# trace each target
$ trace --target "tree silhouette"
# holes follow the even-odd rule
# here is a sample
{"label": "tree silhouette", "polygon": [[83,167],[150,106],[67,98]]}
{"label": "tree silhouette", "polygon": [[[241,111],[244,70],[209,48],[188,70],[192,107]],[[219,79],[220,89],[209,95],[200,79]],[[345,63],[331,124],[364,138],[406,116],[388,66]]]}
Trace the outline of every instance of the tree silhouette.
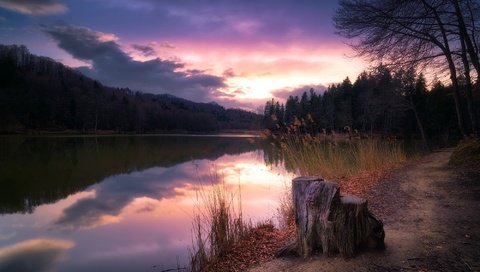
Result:
{"label": "tree silhouette", "polygon": [[[479,86],[478,39],[478,29],[480,5],[477,1],[463,0],[342,0],[334,18],[335,25],[340,35],[356,40],[351,44],[359,55],[374,61],[380,61],[392,67],[407,69],[414,67],[429,67],[437,72],[448,71],[452,86],[458,126],[461,134],[465,137],[466,131],[464,125],[461,98],[461,86],[458,80],[459,74],[462,74],[462,68],[458,64],[459,60],[463,61],[463,72],[466,76],[468,93],[472,93],[472,87],[470,73],[470,64],[475,68],[477,75],[476,85]],[[468,106],[472,132],[477,133],[477,114],[473,110],[474,99],[470,94],[466,97]]]}

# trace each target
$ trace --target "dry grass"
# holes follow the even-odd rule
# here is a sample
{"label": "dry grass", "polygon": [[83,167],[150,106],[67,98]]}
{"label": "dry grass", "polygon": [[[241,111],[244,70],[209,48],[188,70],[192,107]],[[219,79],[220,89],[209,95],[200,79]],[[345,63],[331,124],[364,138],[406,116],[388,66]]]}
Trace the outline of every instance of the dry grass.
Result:
{"label": "dry grass", "polygon": [[407,157],[400,143],[392,140],[363,139],[359,139],[339,141],[333,141],[327,140],[320,135],[316,136],[308,135],[288,134],[280,137],[280,146],[285,153],[286,163],[300,175],[309,176],[320,176],[327,179],[335,179],[353,176],[363,172],[378,171],[391,168],[406,161]]}
{"label": "dry grass", "polygon": [[279,226],[281,230],[289,229],[295,225],[295,219],[292,199],[291,184],[290,186],[286,186],[286,187],[283,192],[279,197],[277,212],[277,219],[279,223]]}
{"label": "dry grass", "polygon": [[[243,271],[247,266],[274,258],[275,253],[289,240],[295,236],[294,214],[290,187],[285,188],[285,193],[279,198],[279,206],[277,210],[280,229],[275,228],[271,223],[261,224],[255,227],[243,221],[241,210],[241,194],[232,194],[219,177],[214,173],[212,189],[198,191],[201,202],[194,218],[193,229],[193,248],[191,256],[191,271]],[[282,149],[285,155],[286,162],[301,175],[312,175],[321,176],[327,179],[337,179],[344,180],[345,192],[365,192],[359,187],[369,188],[384,176],[387,170],[404,163],[407,159],[402,147],[398,142],[367,139],[359,139],[341,142],[328,140],[322,135],[314,136],[307,134],[301,134],[292,129],[290,133],[278,136],[273,136]],[[356,176],[362,177],[357,180],[352,178]],[[365,180],[373,181],[366,184]]]}
{"label": "dry grass", "polygon": [[285,190],[286,194],[281,198],[279,212],[285,220],[281,224],[282,228],[276,228],[271,221],[262,222],[254,226],[251,222],[245,222],[242,216],[240,188],[236,189],[227,186],[217,172],[213,171],[209,182],[197,191],[197,197],[192,227],[192,247],[190,255],[190,271],[243,271],[250,266],[273,259],[278,250],[294,237],[295,232],[293,212],[289,190]]}
{"label": "dry grass", "polygon": [[459,143],[452,154],[449,160],[449,164],[453,166],[457,166],[472,167],[478,170],[480,169],[480,139],[469,139]]}
{"label": "dry grass", "polygon": [[[283,151],[286,167],[303,176],[318,176],[339,182],[343,192],[363,196],[370,190],[392,170],[404,164],[407,160],[407,156],[401,143],[394,140],[362,139],[347,129],[349,137],[344,137],[340,140],[325,133],[314,135],[306,133],[301,133],[302,127],[302,119],[288,129],[286,133],[274,135],[266,132]],[[278,219],[282,228],[292,228],[294,224],[294,213],[292,205],[291,191],[289,187],[280,198],[278,210]]]}
{"label": "dry grass", "polygon": [[231,246],[231,248],[224,257],[217,259],[211,263],[209,265],[204,271],[219,271],[223,272],[236,271],[246,271],[248,267],[274,259],[275,255],[294,235],[293,229],[281,229],[275,228],[270,222],[265,222],[253,228],[237,243]]}
{"label": "dry grass", "polygon": [[[216,172],[211,177],[211,186],[203,187],[197,191],[197,204],[192,225],[193,243],[193,247],[191,251],[190,268],[191,271],[212,271],[211,266],[219,260],[225,257],[231,251],[232,246],[236,244],[251,231],[252,225],[243,221],[241,209],[241,197],[238,192],[238,196],[230,190]],[[238,211],[234,208],[237,203]]]}

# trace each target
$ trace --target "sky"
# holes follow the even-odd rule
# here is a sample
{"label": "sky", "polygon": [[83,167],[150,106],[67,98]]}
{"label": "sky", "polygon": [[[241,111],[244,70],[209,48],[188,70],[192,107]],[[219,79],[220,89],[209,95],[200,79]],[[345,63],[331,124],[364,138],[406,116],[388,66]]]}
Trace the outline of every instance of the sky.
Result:
{"label": "sky", "polygon": [[121,87],[157,94],[166,93],[198,102],[216,102],[223,106],[241,108],[255,111],[269,99],[274,98],[282,101],[290,95],[297,95],[312,88],[318,92],[322,91],[330,84],[340,82],[348,76],[353,79],[367,67],[364,61],[355,58],[345,39],[336,35],[332,19],[338,4],[335,0],[318,1],[314,0],[0,0],[0,44],[23,44],[34,54],[46,56],[75,68],[108,86]]}

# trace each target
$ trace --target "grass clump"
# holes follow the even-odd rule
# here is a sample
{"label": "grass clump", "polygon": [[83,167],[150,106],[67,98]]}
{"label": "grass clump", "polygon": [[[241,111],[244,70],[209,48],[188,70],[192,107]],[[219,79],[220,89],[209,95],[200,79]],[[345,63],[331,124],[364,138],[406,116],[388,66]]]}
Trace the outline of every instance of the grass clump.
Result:
{"label": "grass clump", "polygon": [[362,172],[378,171],[392,168],[406,161],[407,157],[400,143],[392,140],[366,139],[338,140],[328,140],[319,135],[314,136],[309,134],[302,135],[298,134],[287,134],[280,137],[280,145],[285,154],[286,164],[301,175],[308,176],[316,175],[328,179],[342,178],[352,176]]}
{"label": "grass clump", "polygon": [[[322,133],[308,133],[306,121],[296,118],[294,124],[276,132],[264,131],[263,136],[272,140],[272,144],[280,147],[286,168],[303,176],[319,176],[326,179],[334,179],[338,181],[343,192],[363,196],[381,180],[386,177],[391,170],[407,162],[407,156],[402,142],[391,139],[362,138],[356,130],[352,131],[349,127],[345,128],[346,133],[337,135],[333,133],[329,136],[324,129]],[[290,190],[287,190],[280,199],[277,211],[280,227],[288,229],[294,227],[294,214]]]}
{"label": "grass clump", "polygon": [[283,246],[293,237],[293,212],[292,205],[287,203],[292,200],[285,195],[284,203],[285,213],[290,215],[290,219],[285,222],[285,228],[277,229],[271,220],[254,224],[244,221],[241,204],[240,184],[238,190],[224,183],[222,179],[216,173],[211,176],[209,186],[202,186],[197,192],[197,198],[192,227],[193,236],[189,270],[193,272],[202,271],[220,271],[224,272],[235,271],[246,271],[249,266],[273,259],[278,250]]}
{"label": "grass clump", "polygon": [[[241,196],[236,197],[234,193],[230,193],[229,189],[224,182],[220,180],[217,174],[212,175],[213,184],[209,188],[203,187],[197,192],[197,202],[199,203],[194,214],[192,231],[193,235],[193,246],[190,259],[190,270],[194,272],[199,271],[214,271],[213,264],[228,254],[234,245],[247,235],[252,228],[251,224],[243,222],[241,208]],[[236,202],[238,205],[238,213],[235,207]]]}
{"label": "grass clump", "polygon": [[279,196],[279,205],[277,208],[277,217],[280,229],[283,230],[287,230],[290,228],[294,227],[295,223],[295,216],[293,206],[293,201],[292,197],[291,186],[289,186],[284,189],[283,193]]}
{"label": "grass clump", "polygon": [[463,141],[458,144],[451,156],[449,162],[450,165],[458,167],[470,167],[474,170],[480,171],[480,139],[471,139],[469,140]]}

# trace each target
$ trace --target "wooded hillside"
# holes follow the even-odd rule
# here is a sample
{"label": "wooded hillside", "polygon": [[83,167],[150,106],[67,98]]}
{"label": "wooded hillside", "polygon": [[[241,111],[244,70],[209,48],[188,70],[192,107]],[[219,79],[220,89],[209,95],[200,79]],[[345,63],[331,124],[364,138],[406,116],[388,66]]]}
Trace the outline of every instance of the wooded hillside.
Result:
{"label": "wooded hillside", "polygon": [[261,119],[259,115],[239,109],[227,109],[215,103],[198,103],[165,94],[157,95],[133,91],[127,88],[115,88],[104,86],[99,82],[83,75],[79,72],[51,59],[30,54],[26,47],[14,45],[0,45],[0,132],[7,133],[35,130],[48,131],[60,131],[69,130],[92,133],[102,130],[120,133],[127,132],[133,133],[176,132],[213,132],[225,129],[258,130]]}

